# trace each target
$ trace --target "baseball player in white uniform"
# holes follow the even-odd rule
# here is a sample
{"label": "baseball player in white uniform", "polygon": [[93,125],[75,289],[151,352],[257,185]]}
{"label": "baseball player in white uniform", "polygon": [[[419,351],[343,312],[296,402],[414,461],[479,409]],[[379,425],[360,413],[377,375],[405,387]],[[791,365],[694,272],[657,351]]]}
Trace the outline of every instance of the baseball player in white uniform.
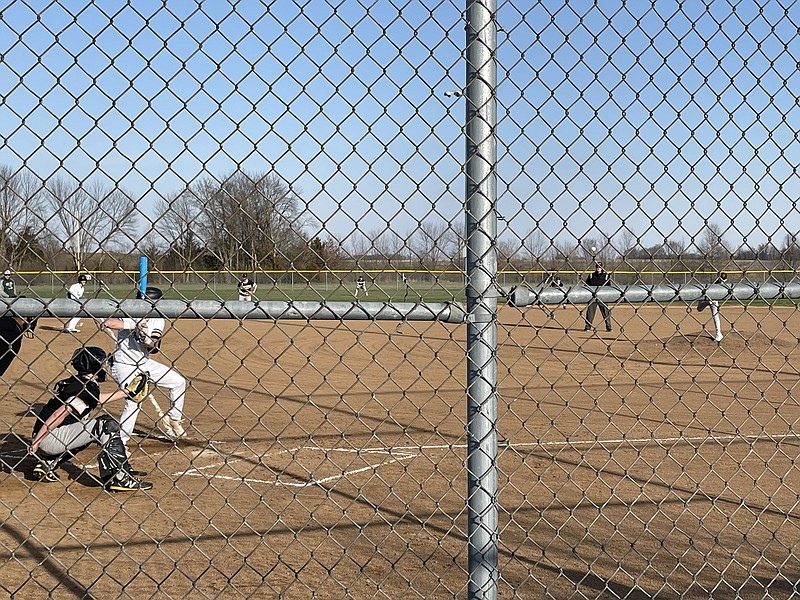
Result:
{"label": "baseball player in white uniform", "polygon": [[[84,294],[86,282],[89,280],[89,276],[85,274],[80,274],[78,277],[78,281],[69,287],[67,293],[67,298],[79,301],[81,300]],[[78,333],[79,331],[78,326],[82,318],[77,316],[72,318],[64,328],[64,332],[73,333]]]}
{"label": "baseball player in white uniform", "polygon": [[[713,322],[715,330],[714,340],[718,343],[722,342],[723,336],[719,314],[720,308],[718,301],[709,299],[704,295],[698,302],[697,309],[702,312],[706,307],[710,307]],[[727,283],[727,274],[721,271],[713,284],[724,285]]]}
{"label": "baseball player in white uniform", "polygon": [[[116,345],[113,355],[111,374],[114,380],[123,388],[140,372],[147,372],[155,386],[168,389],[170,403],[169,408],[158,423],[168,438],[174,441],[186,434],[182,423],[186,384],[186,379],[174,369],[154,360],[151,356],[159,351],[160,341],[165,328],[165,320],[161,318],[134,319],[130,318],[109,318],[103,322],[102,327],[117,332]],[[140,407],[139,403],[128,399],[125,404],[120,419],[122,441],[126,445],[132,436]]]}

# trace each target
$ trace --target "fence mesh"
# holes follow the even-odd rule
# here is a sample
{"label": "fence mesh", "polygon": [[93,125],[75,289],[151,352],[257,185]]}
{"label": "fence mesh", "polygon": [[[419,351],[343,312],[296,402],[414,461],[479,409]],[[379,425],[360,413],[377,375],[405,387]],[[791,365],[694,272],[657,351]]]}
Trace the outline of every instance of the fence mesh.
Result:
{"label": "fence mesh", "polygon": [[[472,283],[466,160],[476,156],[469,134],[477,104],[464,74],[476,3],[360,2],[6,2],[0,8],[0,247],[3,258],[0,376],[4,382],[0,552],[5,558],[2,594],[27,597],[546,598],[783,598],[798,597],[798,312],[792,294],[800,253],[797,236],[798,73],[800,13],[792,3],[689,2],[485,3],[497,28],[495,89],[496,197],[477,233],[492,233],[485,254],[473,258],[482,277],[496,258],[496,342],[484,349],[497,364],[497,379],[470,370],[468,326],[419,307],[460,305]],[[497,474],[496,580],[486,588],[471,587],[469,508],[470,392],[496,398]],[[133,420],[121,397],[86,412],[87,382],[69,392],[57,383],[76,372],[75,350],[97,347],[116,358],[101,392],[114,392],[129,372],[118,345],[155,345],[146,357],[156,388]],[[147,258],[147,287],[161,289],[147,329],[122,308],[143,292],[139,258]],[[273,301],[286,308],[252,316]],[[56,429],[36,438],[36,422]],[[166,319],[156,345],[155,318]]]}

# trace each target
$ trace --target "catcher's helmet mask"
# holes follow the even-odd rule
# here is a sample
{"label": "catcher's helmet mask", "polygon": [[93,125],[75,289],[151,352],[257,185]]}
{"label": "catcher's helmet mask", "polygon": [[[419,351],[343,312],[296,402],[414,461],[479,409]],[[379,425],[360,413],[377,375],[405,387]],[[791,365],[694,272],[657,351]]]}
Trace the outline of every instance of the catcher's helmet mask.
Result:
{"label": "catcher's helmet mask", "polygon": [[93,346],[77,348],[73,353],[71,363],[73,367],[79,375],[95,375],[97,382],[105,382],[107,374],[106,370],[108,366],[108,354],[101,348]]}

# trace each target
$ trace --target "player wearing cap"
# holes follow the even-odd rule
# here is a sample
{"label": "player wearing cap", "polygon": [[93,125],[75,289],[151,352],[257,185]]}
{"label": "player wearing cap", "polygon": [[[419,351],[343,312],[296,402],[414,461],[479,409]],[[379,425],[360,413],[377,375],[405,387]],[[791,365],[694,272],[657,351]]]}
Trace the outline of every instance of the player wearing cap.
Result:
{"label": "player wearing cap", "polygon": [[358,297],[360,292],[364,292],[365,296],[369,296],[368,290],[366,285],[366,281],[363,275],[359,275],[356,281],[355,296],[356,300]]}
{"label": "player wearing cap", "polygon": [[12,272],[8,269],[3,272],[2,280],[0,278],[0,297],[11,298],[16,297],[17,294],[14,280],[12,278]]}
{"label": "player wearing cap", "polygon": [[[714,340],[719,344],[723,338],[719,313],[719,302],[716,300],[711,300],[704,294],[702,298],[698,302],[697,309],[702,312],[706,307],[710,307],[713,322],[715,330]],[[724,272],[719,272],[717,278],[714,283],[716,285],[723,285],[727,284],[728,275]]]}
{"label": "player wearing cap", "polygon": [[257,285],[254,281],[250,279],[248,275],[244,273],[237,285],[238,297],[238,301],[253,301],[257,300],[255,293],[257,289]]}
{"label": "player wearing cap", "polygon": [[[75,283],[68,288],[67,295],[68,299],[79,301],[83,298],[86,283],[91,278],[86,274],[80,274],[78,277],[77,283]],[[78,327],[81,321],[81,317],[77,316],[72,318],[64,328],[64,332],[73,333],[77,333],[80,331]]]}
{"label": "player wearing cap", "polygon": [[[592,325],[597,309],[599,308],[603,319],[605,323],[606,331],[612,331],[611,313],[609,307],[595,296],[589,303],[586,310],[585,323],[584,330],[588,331],[592,329]],[[595,270],[588,277],[586,281],[586,286],[596,286],[598,287],[611,285],[610,275],[604,269],[602,263],[598,261],[595,265]]]}

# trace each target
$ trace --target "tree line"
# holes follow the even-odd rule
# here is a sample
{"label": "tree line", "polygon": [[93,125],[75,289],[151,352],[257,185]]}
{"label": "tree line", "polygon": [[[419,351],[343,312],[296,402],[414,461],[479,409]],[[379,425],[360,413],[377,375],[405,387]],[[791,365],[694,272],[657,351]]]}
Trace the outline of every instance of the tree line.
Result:
{"label": "tree line", "polygon": [[[0,165],[0,252],[11,269],[95,270],[136,268],[139,254],[148,256],[155,268],[174,271],[221,270],[320,270],[382,268],[412,268],[421,270],[462,269],[465,255],[464,220],[461,214],[449,222],[439,215],[421,220],[403,233],[389,226],[365,232],[356,227],[341,239],[325,231],[310,212],[300,190],[294,189],[274,173],[253,173],[239,169],[220,177],[206,176],[156,201],[155,207],[145,207],[121,186],[97,181],[80,181],[60,173],[43,180],[30,172]],[[761,261],[791,265],[800,261],[800,243],[792,233],[779,240],[770,239],[756,246],[731,247],[719,225],[711,222],[690,242],[676,236],[649,246],[626,228],[610,236],[603,235],[574,239],[566,229],[549,236],[537,228],[520,237],[507,227],[495,243],[499,268],[513,264],[521,268],[571,268],[593,258],[640,264],[644,261],[705,260],[714,265],[728,261]]]}

